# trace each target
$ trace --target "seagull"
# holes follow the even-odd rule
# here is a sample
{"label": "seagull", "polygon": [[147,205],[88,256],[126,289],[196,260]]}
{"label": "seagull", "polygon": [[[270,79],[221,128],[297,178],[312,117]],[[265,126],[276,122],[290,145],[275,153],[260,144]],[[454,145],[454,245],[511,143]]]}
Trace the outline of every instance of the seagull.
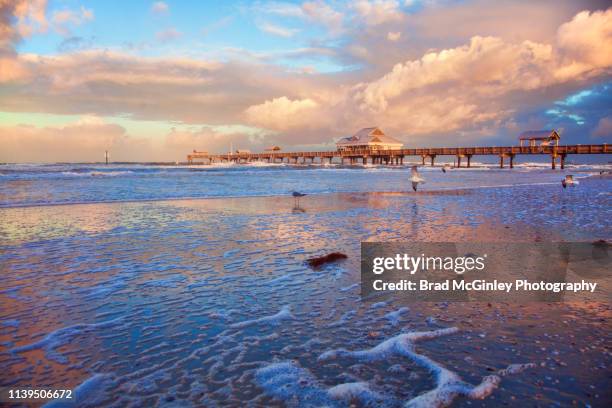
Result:
{"label": "seagull", "polygon": [[415,192],[417,191],[417,187],[419,183],[424,183],[425,181],[424,179],[420,177],[419,172],[418,174],[417,166],[412,166],[411,171],[411,175],[410,179],[412,183],[412,187]]}
{"label": "seagull", "polygon": [[449,171],[450,169],[451,168],[449,164],[444,164],[444,166],[442,168],[443,173],[446,173],[448,169]]}
{"label": "seagull", "polygon": [[572,187],[578,184],[579,184],[579,182],[574,180],[573,177],[573,175],[566,175],[564,179],[561,182],[563,188],[567,188],[567,186],[572,186]]}
{"label": "seagull", "polygon": [[308,195],[306,194],[295,191],[291,193],[294,198],[294,200],[296,204],[296,206],[299,206],[299,198]]}

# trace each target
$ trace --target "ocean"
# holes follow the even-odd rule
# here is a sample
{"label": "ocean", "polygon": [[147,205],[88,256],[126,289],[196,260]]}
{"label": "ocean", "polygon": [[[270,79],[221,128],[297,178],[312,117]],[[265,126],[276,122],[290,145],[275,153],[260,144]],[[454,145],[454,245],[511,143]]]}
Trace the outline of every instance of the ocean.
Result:
{"label": "ocean", "polygon": [[[0,165],[0,207],[58,204],[221,197],[282,196],[298,191],[310,194],[319,194],[343,192],[394,191],[409,191],[409,166],[398,167],[388,166],[362,166],[346,167],[338,165],[322,165],[299,166],[280,164],[253,163],[248,165],[224,164],[185,166],[163,166],[130,164],[126,165],[60,164],[10,164]],[[578,178],[593,175],[598,175],[600,171],[612,169],[611,164],[572,165],[563,170],[551,170],[548,163],[520,163],[511,171],[489,164],[477,163],[471,168],[457,168],[445,174],[437,167],[419,166],[426,180],[423,189],[428,191],[547,184],[558,184],[565,174],[574,174]]]}

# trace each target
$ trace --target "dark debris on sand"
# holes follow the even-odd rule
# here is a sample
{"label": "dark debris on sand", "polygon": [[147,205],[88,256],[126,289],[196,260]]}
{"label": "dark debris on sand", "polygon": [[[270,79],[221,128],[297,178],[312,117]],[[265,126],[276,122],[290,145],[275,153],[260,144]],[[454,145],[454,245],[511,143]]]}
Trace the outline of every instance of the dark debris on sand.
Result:
{"label": "dark debris on sand", "polygon": [[323,256],[311,258],[306,261],[311,268],[315,269],[319,268],[325,264],[335,262],[347,258],[347,255],[339,252],[334,252]]}

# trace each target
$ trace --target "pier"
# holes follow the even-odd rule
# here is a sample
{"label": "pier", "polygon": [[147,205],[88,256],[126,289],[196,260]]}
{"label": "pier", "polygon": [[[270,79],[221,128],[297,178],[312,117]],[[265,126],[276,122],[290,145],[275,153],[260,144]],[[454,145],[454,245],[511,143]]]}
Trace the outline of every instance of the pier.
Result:
{"label": "pier", "polygon": [[612,149],[606,144],[597,144],[593,145],[561,145],[539,146],[485,147],[424,148],[378,149],[337,150],[333,151],[292,152],[270,151],[258,153],[245,152],[222,154],[212,154],[195,151],[187,155],[188,164],[194,164],[196,159],[202,164],[209,164],[217,162],[229,162],[244,163],[257,161],[271,163],[318,164],[332,163],[333,159],[338,159],[341,164],[371,164],[403,165],[405,158],[411,156],[420,157],[422,165],[435,165],[435,159],[440,156],[450,156],[455,158],[458,168],[465,162],[465,167],[471,167],[472,156],[497,156],[499,160],[499,167],[504,168],[506,163],[513,169],[515,157],[519,155],[546,155],[550,157],[552,170],[556,168],[558,163],[562,170],[568,155],[597,154],[612,154]]}

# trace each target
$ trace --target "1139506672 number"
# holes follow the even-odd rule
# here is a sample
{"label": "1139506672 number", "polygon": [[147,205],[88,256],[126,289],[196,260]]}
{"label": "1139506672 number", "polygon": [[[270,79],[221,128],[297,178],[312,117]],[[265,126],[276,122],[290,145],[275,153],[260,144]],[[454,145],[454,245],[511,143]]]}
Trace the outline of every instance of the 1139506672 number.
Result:
{"label": "1139506672 number", "polygon": [[68,389],[8,389],[7,388],[5,398],[12,400],[40,399],[72,399],[73,391]]}

